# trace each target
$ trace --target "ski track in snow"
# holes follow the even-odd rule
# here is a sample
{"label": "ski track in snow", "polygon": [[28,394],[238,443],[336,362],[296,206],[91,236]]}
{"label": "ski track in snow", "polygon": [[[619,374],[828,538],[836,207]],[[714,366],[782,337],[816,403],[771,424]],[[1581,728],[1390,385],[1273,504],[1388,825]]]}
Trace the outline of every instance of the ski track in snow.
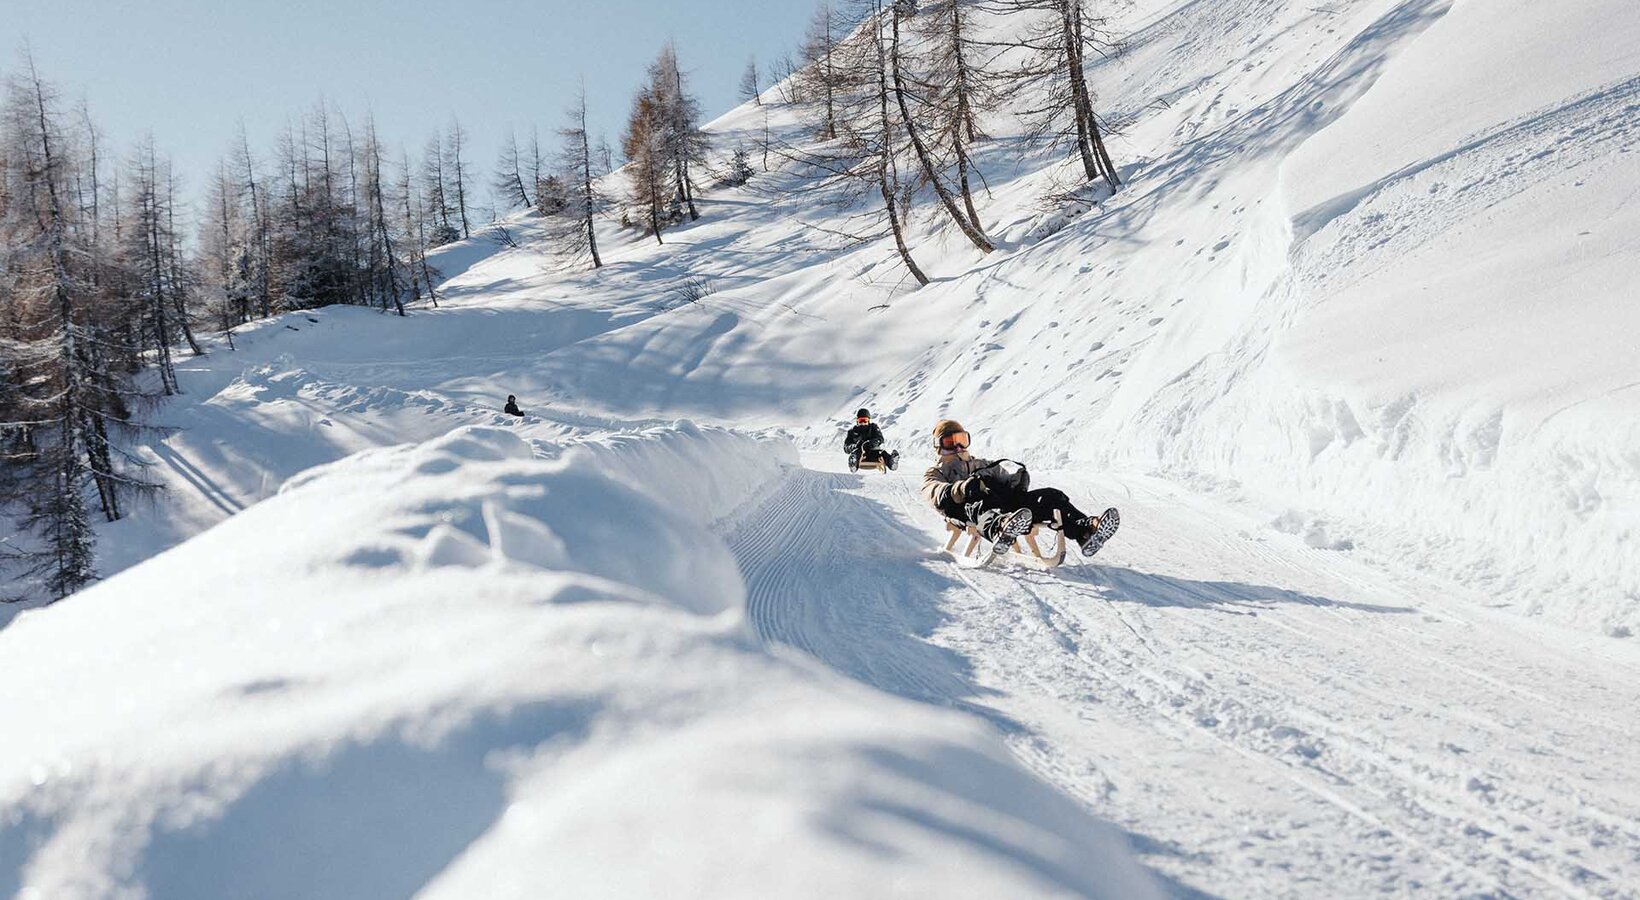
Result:
{"label": "ski track in snow", "polygon": [[[978,712],[1000,728],[1023,763],[1129,831],[1136,848],[1181,896],[1437,895],[1631,897],[1640,878],[1640,794],[1630,756],[1636,737],[1625,713],[1640,703],[1640,671],[1624,660],[1590,667],[1574,636],[1526,631],[1463,600],[1448,602],[1401,574],[1373,570],[1345,554],[1312,548],[1151,480],[1044,478],[1101,507],[1107,499],[1124,509],[1124,528],[1092,566],[1073,557],[1059,572],[964,570],[937,553],[938,521],[915,492],[917,472],[863,476],[800,469],[732,529],[728,537],[747,577],[752,624],[764,641],[801,650],[868,684],[912,699]],[[807,457],[821,470],[837,464],[828,454]]]}

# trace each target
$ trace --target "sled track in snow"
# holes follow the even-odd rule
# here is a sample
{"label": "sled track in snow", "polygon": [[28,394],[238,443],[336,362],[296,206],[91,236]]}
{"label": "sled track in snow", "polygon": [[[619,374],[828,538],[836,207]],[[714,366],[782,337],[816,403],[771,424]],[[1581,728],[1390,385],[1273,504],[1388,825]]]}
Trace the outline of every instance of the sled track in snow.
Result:
{"label": "sled track in snow", "polygon": [[813,653],[805,626],[793,598],[798,596],[806,575],[814,575],[814,555],[825,548],[816,546],[819,536],[810,523],[830,488],[826,479],[802,473],[786,477],[772,496],[737,526],[730,543],[742,565],[748,593],[748,616],[760,638],[766,642],[784,644]]}
{"label": "sled track in snow", "polygon": [[939,599],[955,582],[927,564],[934,554],[919,533],[907,530],[882,504],[859,492],[865,479],[885,476],[794,470],[763,504],[738,522],[726,537],[741,566],[748,588],[748,618],[762,641],[799,649],[841,672],[887,692],[938,705],[966,706],[971,689],[961,658],[924,640],[940,625]]}
{"label": "sled track in snow", "polygon": [[[1629,759],[1640,695],[1640,667],[1603,670],[1566,651],[1547,651],[1460,602],[1429,595],[1429,586],[1371,571],[1346,555],[1261,536],[1176,496],[1141,494],[1124,530],[1092,567],[1075,559],[1058,572],[965,570],[932,551],[938,525],[906,475],[855,476],[798,470],[729,536],[747,574],[751,621],[764,640],[796,647],[869,684],[912,698],[976,711],[997,723],[1017,755],[1037,772],[1136,834],[1136,847],[1185,894],[1202,889],[1249,897],[1462,895],[1615,898],[1640,896],[1640,778]],[[1075,496],[1099,496],[1096,487],[1071,482]]]}
{"label": "sled track in snow", "polygon": [[[1236,754],[1261,773],[1261,781],[1290,783],[1300,804],[1333,806],[1342,816],[1311,813],[1344,828],[1354,819],[1355,853],[1371,867],[1359,873],[1387,894],[1435,888],[1440,893],[1510,893],[1536,883],[1534,892],[1593,898],[1620,889],[1621,876],[1586,865],[1578,853],[1558,844],[1557,834],[1600,838],[1599,810],[1571,810],[1557,797],[1518,797],[1505,777],[1496,784],[1478,782],[1458,768],[1390,744],[1349,724],[1330,720],[1327,712],[1253,673],[1227,681],[1212,674],[1246,667],[1220,653],[1209,640],[1197,642],[1194,651],[1216,663],[1211,667],[1178,666],[1146,644],[1142,652],[1120,637],[1123,630],[1137,634],[1110,603],[1095,603],[1084,609],[1067,609],[1062,598],[1025,583],[1016,597],[980,593],[999,607],[1026,602],[1038,606],[1083,667],[1060,666],[1045,674],[1041,663],[1012,667],[1010,676],[1059,698],[1067,695],[1067,682],[1080,686],[1090,700],[1119,706],[1136,721],[1149,717],[1195,739],[1177,743],[1210,742]],[[1073,762],[1051,742],[1037,740],[1021,753],[1052,781],[1073,788],[1082,780]],[[1389,701],[1368,689],[1355,694],[1381,704]],[[1103,617],[1123,629],[1090,627]],[[1420,868],[1432,869],[1430,879],[1407,873]]]}

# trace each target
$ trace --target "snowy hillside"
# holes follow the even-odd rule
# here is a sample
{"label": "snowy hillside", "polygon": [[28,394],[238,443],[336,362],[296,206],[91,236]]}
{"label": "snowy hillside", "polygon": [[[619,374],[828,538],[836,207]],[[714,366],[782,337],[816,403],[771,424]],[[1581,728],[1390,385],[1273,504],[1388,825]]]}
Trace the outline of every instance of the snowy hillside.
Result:
{"label": "snowy hillside", "polygon": [[[545,884],[572,897],[864,895],[887,883],[919,896],[1144,896],[1147,884],[1110,829],[1019,769],[981,723],[869,692],[798,658],[770,656],[744,627],[742,581],[725,546],[677,509],[724,516],[779,476],[788,446],[685,425],[574,448],[532,446],[506,429],[468,428],[419,446],[369,452],[291,479],[276,498],[46,615],[29,615],[6,630],[7,660],[23,678],[5,702],[11,739],[2,751],[0,801],[8,811],[0,894],[60,898],[122,896],[140,888],[153,897],[538,897]],[[281,550],[248,558],[237,548],[277,535]],[[687,477],[716,459],[734,462],[712,478]]]}
{"label": "snowy hillside", "polygon": [[[537,896],[545,883],[570,896],[1100,896],[1633,896],[1640,881],[1640,644],[1640,374],[1640,241],[1640,22],[1631,2],[1142,0],[1112,10],[1124,51],[1089,68],[1126,186],[1095,204],[1050,200],[1072,163],[1000,112],[975,150],[995,253],[979,255],[924,202],[910,231],[933,284],[914,291],[888,240],[850,244],[855,218],[791,161],[699,198],[703,218],[652,239],[607,224],[601,271],[564,267],[533,219],[515,221],[516,250],[477,237],[444,250],[444,302],[401,319],[341,306],[267,319],[178,367],[183,395],[159,413],[175,430],[142,447],[169,489],[150,509],[102,529],[97,587],[0,624],[9,688],[0,699],[0,897]],[[941,523],[916,494],[933,421],[961,418],[984,456],[1013,456],[1091,509],[1120,505],[1124,529],[1100,556],[1051,574],[962,570],[937,553]],[[899,474],[845,474],[839,423],[866,404],[908,461]],[[710,127],[719,156],[770,131],[795,149],[814,143],[790,106],[735,109]]]}

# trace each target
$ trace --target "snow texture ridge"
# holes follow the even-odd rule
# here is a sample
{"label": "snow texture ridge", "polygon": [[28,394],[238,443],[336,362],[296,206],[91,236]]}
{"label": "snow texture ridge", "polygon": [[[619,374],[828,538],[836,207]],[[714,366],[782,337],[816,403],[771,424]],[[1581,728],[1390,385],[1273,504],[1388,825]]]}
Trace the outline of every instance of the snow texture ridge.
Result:
{"label": "snow texture ridge", "polygon": [[[1138,897],[1152,890],[1114,831],[1023,771],[981,723],[876,693],[805,662],[768,654],[745,627],[743,581],[725,545],[705,527],[779,480],[793,457],[789,444],[687,424],[537,453],[511,430],[469,426],[427,443],[368,451],[295,477],[276,497],[58,607],[25,613],[0,634],[11,683],[0,703],[9,738],[0,749],[0,895],[29,898],[538,897],[546,884],[567,896],[866,896],[891,883],[912,895]],[[685,477],[711,461],[724,473],[707,479]],[[236,553],[250,541],[267,544],[266,554]]]}

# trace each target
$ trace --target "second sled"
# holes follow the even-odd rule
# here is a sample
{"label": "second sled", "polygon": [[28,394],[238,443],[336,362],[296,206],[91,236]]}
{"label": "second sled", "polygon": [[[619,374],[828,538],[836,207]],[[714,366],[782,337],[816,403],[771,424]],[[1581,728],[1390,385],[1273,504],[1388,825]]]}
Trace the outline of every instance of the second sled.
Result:
{"label": "second sled", "polygon": [[891,470],[889,463],[891,452],[883,451],[875,459],[869,460],[861,459],[851,455],[848,461],[850,472],[867,471],[887,472]]}

